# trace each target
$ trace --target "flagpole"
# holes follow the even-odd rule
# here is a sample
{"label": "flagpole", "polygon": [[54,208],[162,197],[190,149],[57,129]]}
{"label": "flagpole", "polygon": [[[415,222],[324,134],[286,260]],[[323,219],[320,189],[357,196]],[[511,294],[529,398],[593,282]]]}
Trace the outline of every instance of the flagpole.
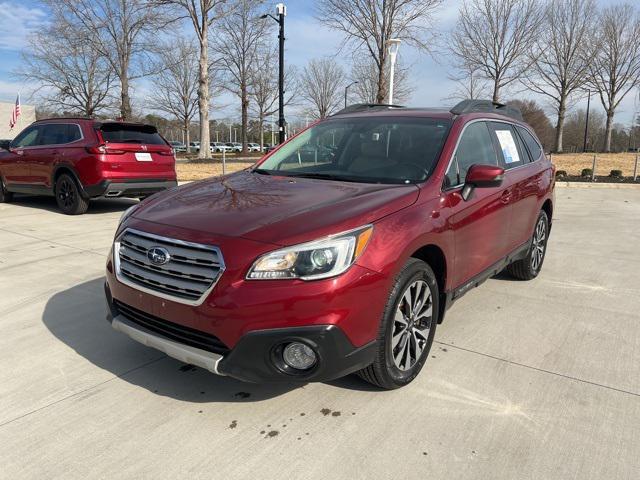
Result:
{"label": "flagpole", "polygon": [[22,123],[21,125],[22,119],[21,121],[22,113],[22,108],[20,96],[20,92],[18,92],[18,104],[20,108],[20,113],[18,116],[18,135],[22,130]]}

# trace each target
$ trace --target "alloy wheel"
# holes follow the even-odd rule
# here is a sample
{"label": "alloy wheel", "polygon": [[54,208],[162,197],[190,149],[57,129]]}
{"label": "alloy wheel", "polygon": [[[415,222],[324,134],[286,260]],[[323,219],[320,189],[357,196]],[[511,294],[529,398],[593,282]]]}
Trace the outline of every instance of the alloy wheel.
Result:
{"label": "alloy wheel", "polygon": [[420,359],[427,345],[433,316],[433,307],[431,290],[425,280],[416,280],[407,287],[396,309],[393,324],[391,343],[392,356],[395,366],[400,370],[405,371],[413,367]]}
{"label": "alloy wheel", "polygon": [[72,208],[75,203],[76,197],[76,192],[74,187],[67,178],[63,179],[58,188],[58,197],[60,201],[65,208]]}
{"label": "alloy wheel", "polygon": [[546,246],[546,225],[544,219],[540,218],[536,226],[532,244],[531,267],[534,272],[538,270],[542,263]]}

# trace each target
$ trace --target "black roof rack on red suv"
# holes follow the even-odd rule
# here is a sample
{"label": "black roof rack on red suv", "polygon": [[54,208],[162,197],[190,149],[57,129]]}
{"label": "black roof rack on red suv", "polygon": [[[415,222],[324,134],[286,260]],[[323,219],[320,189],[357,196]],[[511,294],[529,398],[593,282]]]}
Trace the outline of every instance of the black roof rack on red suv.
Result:
{"label": "black roof rack on red suv", "polygon": [[406,108],[403,106],[390,104],[361,103],[357,104],[354,104],[347,106],[331,116],[353,113],[367,111],[380,110],[389,109]]}
{"label": "black roof rack on red suv", "polygon": [[63,116],[61,117],[56,117],[42,118],[35,121],[38,122],[49,121],[58,120],[92,120],[96,119],[94,117],[84,116]]}
{"label": "black roof rack on red suv", "polygon": [[489,100],[463,100],[453,107],[449,112],[455,115],[458,115],[466,113],[474,113],[478,112],[489,113],[497,113],[522,121],[523,119],[521,111],[518,108]]}

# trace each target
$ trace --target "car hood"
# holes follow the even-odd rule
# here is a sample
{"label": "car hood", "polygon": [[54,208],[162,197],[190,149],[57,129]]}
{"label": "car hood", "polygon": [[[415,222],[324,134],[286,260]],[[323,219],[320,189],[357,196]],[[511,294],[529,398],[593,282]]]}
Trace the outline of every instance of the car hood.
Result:
{"label": "car hood", "polygon": [[414,185],[381,185],[264,175],[245,170],[231,175],[192,183],[153,197],[139,207],[133,214],[136,219],[230,237],[241,237],[257,241],[281,245],[290,245],[371,223],[414,203],[418,199],[419,189]]}

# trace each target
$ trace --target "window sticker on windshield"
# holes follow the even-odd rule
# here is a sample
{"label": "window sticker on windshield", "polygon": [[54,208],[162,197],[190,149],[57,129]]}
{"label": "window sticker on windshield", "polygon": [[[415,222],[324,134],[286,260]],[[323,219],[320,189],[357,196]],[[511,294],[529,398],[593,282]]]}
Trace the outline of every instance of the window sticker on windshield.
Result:
{"label": "window sticker on windshield", "polygon": [[511,130],[496,130],[496,134],[500,144],[504,158],[504,159],[507,164],[516,163],[520,161],[519,155]]}

